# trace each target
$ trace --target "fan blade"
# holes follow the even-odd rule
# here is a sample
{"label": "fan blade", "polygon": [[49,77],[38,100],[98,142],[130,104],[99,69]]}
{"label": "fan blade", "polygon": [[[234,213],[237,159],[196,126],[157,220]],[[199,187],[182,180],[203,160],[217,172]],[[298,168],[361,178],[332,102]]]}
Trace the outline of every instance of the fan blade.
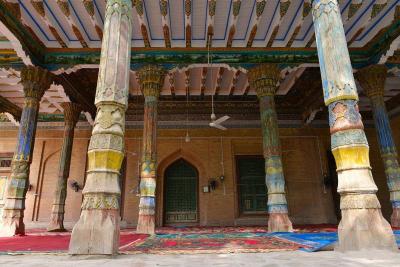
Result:
{"label": "fan blade", "polygon": [[229,119],[230,117],[226,115],[214,121],[215,124],[220,124],[225,121]]}
{"label": "fan blade", "polygon": [[217,124],[214,123],[212,127],[214,127],[221,130],[226,130],[227,128],[221,125]]}

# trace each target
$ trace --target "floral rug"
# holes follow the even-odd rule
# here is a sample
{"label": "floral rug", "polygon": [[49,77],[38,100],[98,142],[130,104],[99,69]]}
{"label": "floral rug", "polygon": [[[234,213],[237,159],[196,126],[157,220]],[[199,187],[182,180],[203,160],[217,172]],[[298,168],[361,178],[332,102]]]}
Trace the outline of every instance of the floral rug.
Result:
{"label": "floral rug", "polygon": [[301,248],[310,248],[306,245],[299,244],[289,240],[279,238],[267,233],[257,232],[228,232],[224,233],[220,232],[212,233],[185,233],[157,234],[142,241],[127,245],[120,248],[120,253],[127,254],[147,253],[156,254],[176,254],[221,253],[265,252],[282,251],[289,251],[298,250]]}

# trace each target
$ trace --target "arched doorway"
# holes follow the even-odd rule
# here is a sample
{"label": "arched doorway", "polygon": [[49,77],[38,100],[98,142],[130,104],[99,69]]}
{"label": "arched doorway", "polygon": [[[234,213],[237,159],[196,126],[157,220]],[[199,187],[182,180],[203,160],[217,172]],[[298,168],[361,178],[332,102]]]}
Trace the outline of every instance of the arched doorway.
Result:
{"label": "arched doorway", "polygon": [[165,183],[164,190],[164,222],[166,225],[177,224],[190,224],[197,223],[199,218],[198,213],[198,173],[195,167],[183,159],[178,159],[167,168],[164,175]]}

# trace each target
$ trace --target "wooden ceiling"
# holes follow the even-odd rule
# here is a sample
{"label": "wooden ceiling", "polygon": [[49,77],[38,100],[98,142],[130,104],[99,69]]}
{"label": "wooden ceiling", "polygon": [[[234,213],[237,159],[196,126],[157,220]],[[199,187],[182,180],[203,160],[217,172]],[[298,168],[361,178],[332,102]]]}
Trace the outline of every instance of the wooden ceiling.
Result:
{"label": "wooden ceiling", "polygon": [[[249,118],[257,118],[258,108],[254,90],[249,87],[246,70],[255,64],[266,62],[275,62],[282,65],[281,81],[276,99],[280,116],[305,120],[316,115],[320,117],[323,112],[316,112],[323,104],[310,1],[304,0],[133,0],[132,51],[130,81],[130,103],[127,119],[137,120],[134,114],[140,114],[141,91],[136,75],[136,70],[143,62],[161,64],[168,70],[161,93],[160,110],[168,114],[185,110],[186,93],[189,93],[192,104],[191,108],[197,116],[205,116],[209,108],[209,97],[215,94],[219,107],[239,118],[244,116],[236,111],[246,110]],[[47,68],[57,75],[57,79],[42,99],[40,114],[62,114],[60,103],[66,101],[75,101],[83,104],[88,120],[92,119],[96,110],[93,101],[96,85],[106,0],[0,0],[0,103],[14,110],[16,118],[23,103],[23,93],[19,80],[19,68],[24,65],[34,64]],[[339,0],[346,37],[354,66],[358,67],[368,64],[386,64],[390,69],[385,88],[385,99],[390,110],[398,109],[400,81],[400,0]],[[370,111],[370,104],[359,86],[361,111],[366,112]],[[208,45],[216,63],[211,66],[206,63]]]}

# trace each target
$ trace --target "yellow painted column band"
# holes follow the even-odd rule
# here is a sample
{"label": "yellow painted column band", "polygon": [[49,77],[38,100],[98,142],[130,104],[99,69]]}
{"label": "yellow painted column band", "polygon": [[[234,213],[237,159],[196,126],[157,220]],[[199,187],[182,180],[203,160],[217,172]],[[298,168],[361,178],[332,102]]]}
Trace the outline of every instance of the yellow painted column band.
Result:
{"label": "yellow painted column band", "polygon": [[119,172],[124,158],[124,154],[122,152],[113,150],[93,150],[88,152],[88,171],[101,170],[107,170],[112,171]]}
{"label": "yellow painted column band", "polygon": [[337,171],[341,171],[346,170],[353,169],[370,168],[369,153],[369,146],[347,146],[345,147],[339,147],[332,150],[332,152],[336,161]]}

